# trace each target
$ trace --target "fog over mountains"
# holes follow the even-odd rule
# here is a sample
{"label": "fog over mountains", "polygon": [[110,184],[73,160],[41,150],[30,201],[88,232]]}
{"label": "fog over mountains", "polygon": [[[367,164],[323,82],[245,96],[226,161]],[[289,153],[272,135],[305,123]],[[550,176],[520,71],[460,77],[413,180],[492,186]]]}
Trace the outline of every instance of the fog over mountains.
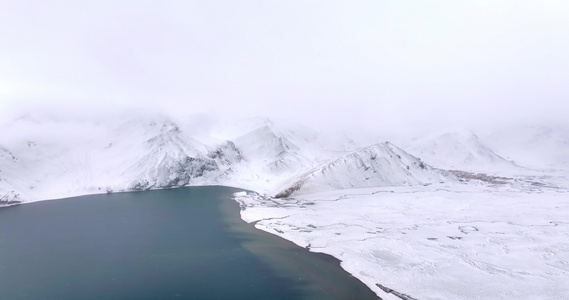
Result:
{"label": "fog over mountains", "polygon": [[497,154],[488,146],[473,132],[469,130],[464,131],[450,132],[442,134],[423,137],[414,139],[409,143],[408,150],[411,153],[424,159],[428,162],[443,168],[450,169],[465,169],[471,171],[489,172],[497,169],[510,170],[516,170],[520,168],[516,163]]}
{"label": "fog over mountains", "polygon": [[[209,124],[207,133],[200,129],[199,120],[177,119],[158,113],[126,113],[112,116],[84,118],[72,118],[68,116],[26,115],[4,123],[0,143],[0,196],[4,204],[65,197],[83,194],[169,188],[193,185],[229,185],[251,189],[261,193],[280,197],[309,192],[360,187],[413,185],[425,185],[457,182],[457,178],[445,170],[456,170],[502,175],[522,174],[537,170],[566,168],[569,150],[568,131],[560,127],[541,128],[532,130],[525,128],[497,131],[485,142],[472,132],[454,132],[411,139],[400,147],[378,137],[321,132],[297,125],[275,122],[265,118],[251,118],[232,122]],[[551,155],[539,155],[545,146]]]}

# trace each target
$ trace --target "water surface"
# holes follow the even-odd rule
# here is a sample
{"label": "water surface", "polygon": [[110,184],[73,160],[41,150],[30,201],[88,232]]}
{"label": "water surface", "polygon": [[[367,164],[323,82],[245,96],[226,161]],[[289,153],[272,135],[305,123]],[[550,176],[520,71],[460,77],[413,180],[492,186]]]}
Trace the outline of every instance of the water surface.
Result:
{"label": "water surface", "polygon": [[225,187],[193,187],[178,189],[85,196],[0,208],[0,299],[253,299],[378,299],[367,287],[340,268],[338,260],[326,255],[312,253],[287,241],[256,229],[239,218],[239,206],[230,196],[238,190]]}

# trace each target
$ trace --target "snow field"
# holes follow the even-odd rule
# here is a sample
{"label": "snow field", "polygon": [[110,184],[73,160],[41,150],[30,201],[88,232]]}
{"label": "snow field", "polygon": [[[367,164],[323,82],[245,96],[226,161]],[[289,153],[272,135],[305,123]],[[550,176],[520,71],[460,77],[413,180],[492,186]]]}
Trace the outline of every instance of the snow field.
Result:
{"label": "snow field", "polygon": [[361,280],[384,299],[393,298],[375,285],[377,283],[417,299],[566,299],[569,294],[569,192],[552,190],[533,192],[522,189],[516,190],[487,187],[454,186],[441,189],[435,187],[367,188],[302,195],[292,199],[265,199],[255,195],[235,196],[242,206],[242,218],[248,222],[256,222],[256,227],[278,235],[312,251],[327,253],[341,260],[343,268]]}

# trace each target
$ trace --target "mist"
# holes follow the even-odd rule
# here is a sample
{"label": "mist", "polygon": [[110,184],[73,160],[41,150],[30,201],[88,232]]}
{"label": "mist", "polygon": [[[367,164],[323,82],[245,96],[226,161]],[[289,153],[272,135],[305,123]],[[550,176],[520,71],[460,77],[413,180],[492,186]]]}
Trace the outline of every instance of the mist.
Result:
{"label": "mist", "polygon": [[32,111],[53,111],[80,119],[120,111],[157,111],[184,119],[189,116],[205,126],[218,119],[263,116],[301,123],[321,129],[378,131],[393,134],[409,134],[462,127],[482,130],[512,124],[567,123],[569,63],[569,3],[565,1],[478,1],[474,2],[434,1],[415,3],[387,1],[359,1],[341,2],[319,1],[288,2],[274,1],[169,1],[159,5],[151,1],[98,1],[94,3],[67,1],[0,1],[0,62],[0,110],[4,119]]}

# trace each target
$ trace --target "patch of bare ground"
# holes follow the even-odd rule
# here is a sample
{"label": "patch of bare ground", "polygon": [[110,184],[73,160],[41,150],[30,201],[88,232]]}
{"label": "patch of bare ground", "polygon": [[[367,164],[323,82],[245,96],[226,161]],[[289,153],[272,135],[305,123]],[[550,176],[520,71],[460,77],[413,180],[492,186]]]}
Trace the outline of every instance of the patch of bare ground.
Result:
{"label": "patch of bare ground", "polygon": [[476,173],[458,170],[449,170],[450,173],[457,177],[460,181],[464,181],[477,180],[485,182],[492,184],[507,184],[513,178],[494,176],[483,173]]}

